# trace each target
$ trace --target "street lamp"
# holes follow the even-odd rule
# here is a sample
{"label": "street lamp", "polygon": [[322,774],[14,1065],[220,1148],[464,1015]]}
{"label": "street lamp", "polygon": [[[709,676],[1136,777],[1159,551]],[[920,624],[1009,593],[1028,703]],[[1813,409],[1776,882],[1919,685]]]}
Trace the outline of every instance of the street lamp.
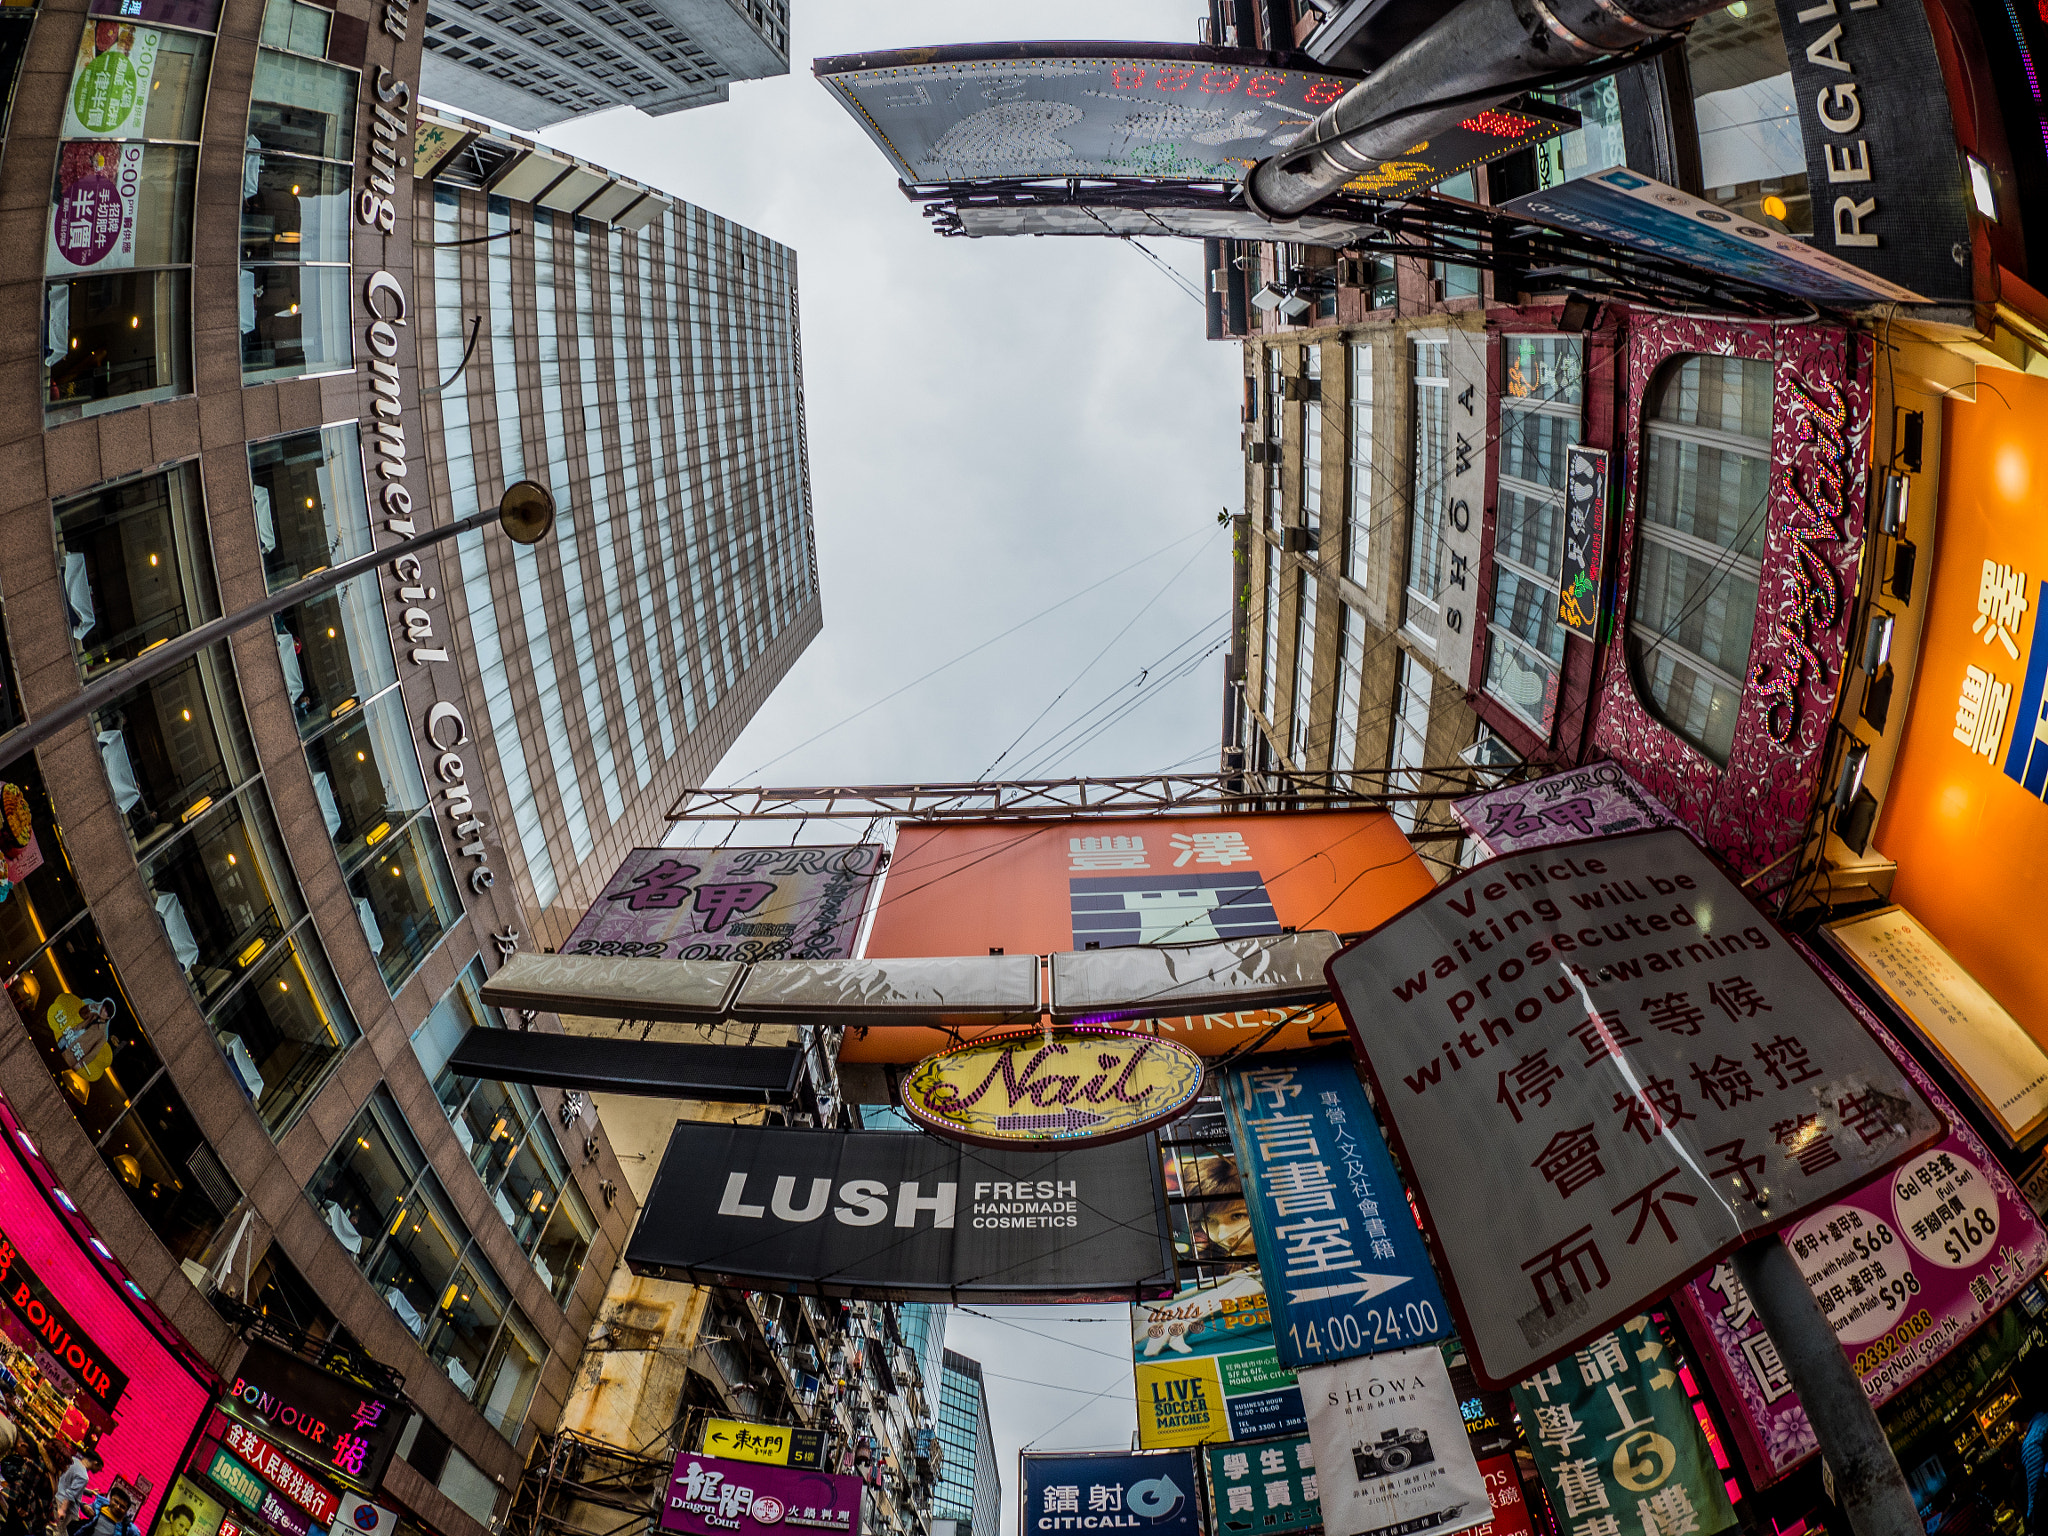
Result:
{"label": "street lamp", "polygon": [[0,770],[140,684],[145,683],[236,632],[404,555],[415,553],[495,521],[509,538],[522,545],[534,545],[546,538],[555,521],[556,503],[547,486],[523,479],[505,488],[496,508],[482,510],[444,526],[351,559],[273,592],[255,604],[201,625],[96,678],[62,706],[32,720],[0,740]]}

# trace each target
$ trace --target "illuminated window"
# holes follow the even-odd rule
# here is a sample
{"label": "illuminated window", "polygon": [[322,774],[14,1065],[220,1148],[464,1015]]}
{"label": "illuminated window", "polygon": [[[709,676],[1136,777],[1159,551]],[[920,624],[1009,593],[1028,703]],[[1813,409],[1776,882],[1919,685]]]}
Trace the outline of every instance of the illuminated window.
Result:
{"label": "illuminated window", "polygon": [[1732,213],[1797,235],[1812,235],[1814,226],[1797,100],[1776,6],[1763,0],[1737,0],[1702,17],[1691,27],[1685,46],[1687,72],[1694,96],[1704,196]]}

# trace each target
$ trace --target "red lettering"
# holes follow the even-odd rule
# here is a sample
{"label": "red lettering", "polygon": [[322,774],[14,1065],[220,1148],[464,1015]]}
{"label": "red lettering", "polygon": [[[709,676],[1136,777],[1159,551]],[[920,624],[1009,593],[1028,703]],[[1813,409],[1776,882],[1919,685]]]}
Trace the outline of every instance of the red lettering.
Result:
{"label": "red lettering", "polygon": [[1226,94],[1237,89],[1241,79],[1240,75],[1237,71],[1221,69],[1204,72],[1198,87],[1205,93],[1218,94]]}
{"label": "red lettering", "polygon": [[1258,98],[1271,98],[1277,95],[1279,87],[1284,83],[1284,76],[1268,73],[1261,73],[1251,77],[1245,88],[1247,95]]}
{"label": "red lettering", "polygon": [[1184,89],[1195,77],[1192,67],[1161,67],[1152,80],[1153,88],[1164,91],[1178,91]]}

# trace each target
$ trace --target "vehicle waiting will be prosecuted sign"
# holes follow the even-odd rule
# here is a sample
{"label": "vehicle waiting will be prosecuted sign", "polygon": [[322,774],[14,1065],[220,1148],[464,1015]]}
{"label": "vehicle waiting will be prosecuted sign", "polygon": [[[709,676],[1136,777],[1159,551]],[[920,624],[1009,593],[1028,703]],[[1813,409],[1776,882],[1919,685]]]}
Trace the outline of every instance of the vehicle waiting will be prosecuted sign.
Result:
{"label": "vehicle waiting will be prosecuted sign", "polygon": [[1934,1141],[1944,1123],[1891,1057],[1753,903],[1683,831],[1661,829],[1507,856],[1463,873],[1329,962],[1330,978],[1445,1258],[1452,1304],[1481,1374],[1492,1383],[1513,1383],[1636,1311],[1752,1236],[1773,1230]]}

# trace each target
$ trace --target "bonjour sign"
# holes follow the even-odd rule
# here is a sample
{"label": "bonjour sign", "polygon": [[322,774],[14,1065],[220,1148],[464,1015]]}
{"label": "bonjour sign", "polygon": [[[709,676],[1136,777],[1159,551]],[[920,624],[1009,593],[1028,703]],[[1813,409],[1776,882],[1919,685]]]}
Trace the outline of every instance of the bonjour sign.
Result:
{"label": "bonjour sign", "polygon": [[951,1139],[979,1145],[1087,1145],[1132,1137],[1177,1115],[1199,1092],[1204,1071],[1200,1056],[1177,1042],[1121,1031],[1074,1027],[1050,1031],[1028,1030],[973,1041],[924,1059],[902,1082],[902,1107],[919,1123]]}

